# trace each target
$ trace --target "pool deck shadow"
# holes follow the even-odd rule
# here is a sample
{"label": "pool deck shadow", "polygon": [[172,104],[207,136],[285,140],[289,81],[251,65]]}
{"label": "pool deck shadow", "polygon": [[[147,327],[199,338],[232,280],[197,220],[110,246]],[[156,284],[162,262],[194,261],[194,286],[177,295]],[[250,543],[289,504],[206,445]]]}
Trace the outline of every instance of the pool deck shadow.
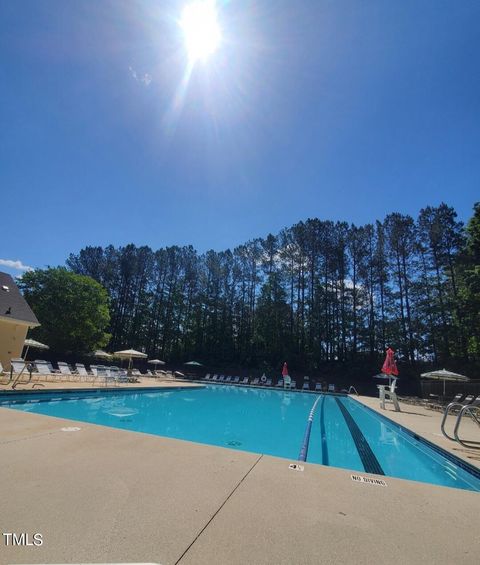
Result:
{"label": "pool deck shadow", "polygon": [[[355,482],[349,471],[305,463],[304,471],[289,470],[289,460],[193,443],[1,408],[0,413],[0,521],[3,531],[43,533],[44,544],[40,547],[0,547],[0,563],[105,563],[140,562],[202,565],[371,563],[394,564],[417,563],[478,563],[480,544],[475,528],[480,500],[478,493],[383,477],[388,486]],[[78,426],[80,431],[65,432],[60,428]]]}

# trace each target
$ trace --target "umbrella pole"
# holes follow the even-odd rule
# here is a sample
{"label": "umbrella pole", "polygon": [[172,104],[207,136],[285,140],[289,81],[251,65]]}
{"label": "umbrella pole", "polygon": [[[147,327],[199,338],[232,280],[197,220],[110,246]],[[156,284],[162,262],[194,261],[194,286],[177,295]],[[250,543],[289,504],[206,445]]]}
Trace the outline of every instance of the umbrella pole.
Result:
{"label": "umbrella pole", "polygon": [[443,395],[445,398],[445,389],[446,391],[445,385],[446,381],[447,380],[443,379],[443,386],[444,384],[443,389]]}

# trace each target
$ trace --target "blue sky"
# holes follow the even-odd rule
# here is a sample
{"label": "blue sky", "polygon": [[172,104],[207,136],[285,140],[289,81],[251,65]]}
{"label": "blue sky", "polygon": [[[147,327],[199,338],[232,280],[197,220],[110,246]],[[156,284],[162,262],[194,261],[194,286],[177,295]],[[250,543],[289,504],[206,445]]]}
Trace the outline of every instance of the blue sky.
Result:
{"label": "blue sky", "polygon": [[186,81],[188,61],[178,20],[186,1],[52,1],[0,0],[0,172],[2,235],[0,268],[19,274],[7,261],[38,267],[63,263],[68,254],[88,245],[148,244],[154,249],[171,244],[192,244],[200,251],[228,248],[310,217],[362,223],[375,221],[393,210],[416,215],[421,207],[443,201],[455,207],[463,221],[470,217],[474,201],[480,199],[480,73],[479,1],[407,0],[311,0],[236,0],[217,2],[223,40],[218,50],[204,63],[198,63]]}

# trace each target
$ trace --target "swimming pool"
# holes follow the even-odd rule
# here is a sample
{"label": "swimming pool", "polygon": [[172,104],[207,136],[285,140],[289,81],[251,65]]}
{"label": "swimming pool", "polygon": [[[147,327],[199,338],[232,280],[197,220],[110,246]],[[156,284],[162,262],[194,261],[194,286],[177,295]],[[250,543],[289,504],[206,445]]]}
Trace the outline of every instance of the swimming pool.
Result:
{"label": "swimming pool", "polygon": [[470,490],[480,491],[480,472],[435,448],[406,430],[349,397],[280,391],[238,386],[210,385],[203,388],[160,391],[154,390],[137,392],[45,393],[0,397],[0,406],[20,410],[218,446],[271,455],[297,460],[302,447],[308,417],[314,403],[318,400],[312,424],[308,448],[307,462]]}

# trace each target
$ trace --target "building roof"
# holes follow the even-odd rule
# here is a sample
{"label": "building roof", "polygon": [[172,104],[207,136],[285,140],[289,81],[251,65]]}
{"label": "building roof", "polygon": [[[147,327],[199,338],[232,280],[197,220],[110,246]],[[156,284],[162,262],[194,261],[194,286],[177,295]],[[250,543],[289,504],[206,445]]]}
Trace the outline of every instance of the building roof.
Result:
{"label": "building roof", "polygon": [[25,323],[32,327],[40,325],[38,320],[18,288],[12,276],[4,272],[0,272],[0,320],[8,319],[13,321]]}

